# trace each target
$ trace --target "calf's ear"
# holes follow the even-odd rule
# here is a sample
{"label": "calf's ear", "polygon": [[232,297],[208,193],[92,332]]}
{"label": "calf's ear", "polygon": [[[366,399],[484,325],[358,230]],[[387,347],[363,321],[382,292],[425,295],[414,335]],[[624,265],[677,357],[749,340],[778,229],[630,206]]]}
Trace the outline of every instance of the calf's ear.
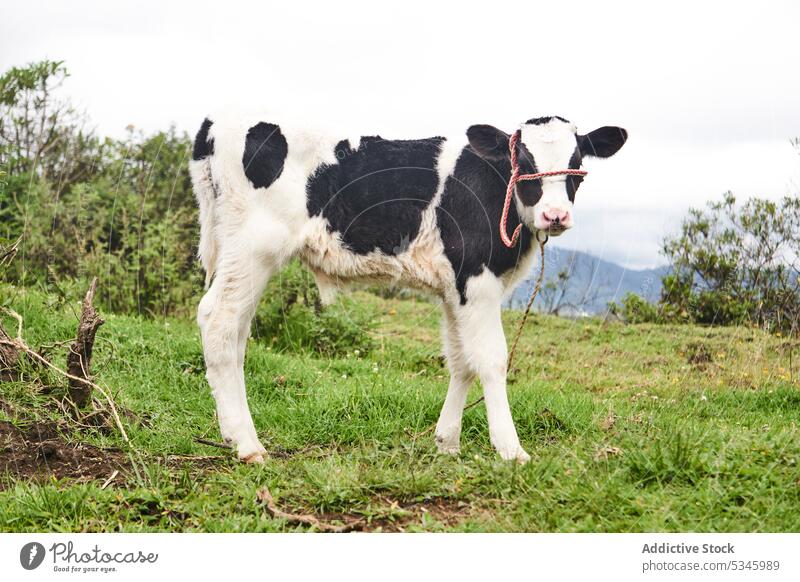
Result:
{"label": "calf's ear", "polygon": [[467,135],[470,145],[477,154],[483,158],[490,160],[500,160],[509,154],[509,142],[510,136],[504,132],[490,125],[473,125],[467,129]]}
{"label": "calf's ear", "polygon": [[585,135],[577,135],[579,149],[582,156],[589,156],[603,158],[607,158],[615,154],[626,142],[628,135],[626,130],[620,127],[604,126]]}

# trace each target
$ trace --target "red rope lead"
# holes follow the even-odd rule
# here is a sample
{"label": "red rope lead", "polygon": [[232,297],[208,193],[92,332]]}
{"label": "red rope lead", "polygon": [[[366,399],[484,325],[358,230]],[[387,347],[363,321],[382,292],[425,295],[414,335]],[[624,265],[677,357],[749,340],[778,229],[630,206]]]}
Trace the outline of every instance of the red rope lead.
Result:
{"label": "red rope lead", "polygon": [[570,169],[536,173],[532,174],[520,174],[520,169],[518,163],[518,158],[517,145],[522,131],[518,130],[510,137],[509,146],[510,151],[512,172],[507,188],[503,210],[500,222],[500,235],[501,239],[506,246],[510,248],[515,246],[518,240],[522,226],[521,222],[516,228],[510,238],[507,233],[507,220],[511,202],[516,184],[521,181],[534,180],[540,179],[546,177],[560,175],[573,175],[584,176],[589,172],[582,170]]}

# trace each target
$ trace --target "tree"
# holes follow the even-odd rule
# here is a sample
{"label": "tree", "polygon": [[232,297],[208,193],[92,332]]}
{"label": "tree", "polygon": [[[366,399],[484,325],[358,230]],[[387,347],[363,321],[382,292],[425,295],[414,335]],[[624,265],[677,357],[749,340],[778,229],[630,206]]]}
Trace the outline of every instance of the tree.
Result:
{"label": "tree", "polygon": [[10,180],[31,175],[48,179],[59,192],[89,175],[101,154],[102,144],[86,126],[86,118],[75,109],[70,100],[59,96],[59,89],[69,74],[61,61],[44,60],[21,67],[13,67],[0,77],[0,163]]}
{"label": "tree", "polygon": [[199,287],[200,276],[195,264],[196,238],[196,212],[187,165],[190,153],[189,137],[171,128],[148,136],[131,128],[125,140],[99,139],[86,126],[86,120],[59,91],[68,74],[62,62],[44,61],[21,67],[15,67],[0,75],[0,248],[13,248],[18,257],[15,261],[0,261],[0,278],[20,285],[39,284],[83,288],[94,275],[103,280],[96,300],[106,310],[160,316],[190,311],[193,295]]}
{"label": "tree", "polygon": [[661,304],[663,315],[669,319],[686,319],[702,323],[730,324],[749,323],[793,333],[800,331],[800,219],[800,199],[788,196],[777,202],[753,197],[740,206],[731,193],[726,193],[721,201],[709,203],[705,210],[692,209],[682,224],[680,234],[664,241],[663,252],[672,264],[672,271],[663,281]]}

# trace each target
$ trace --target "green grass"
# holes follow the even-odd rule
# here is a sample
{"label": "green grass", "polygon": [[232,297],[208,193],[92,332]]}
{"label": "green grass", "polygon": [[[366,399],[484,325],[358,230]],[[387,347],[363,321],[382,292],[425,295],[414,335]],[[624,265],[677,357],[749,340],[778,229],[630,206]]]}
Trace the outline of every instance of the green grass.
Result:
{"label": "green grass", "polygon": [[[366,517],[373,528],[419,531],[800,531],[800,445],[797,428],[800,417],[800,392],[790,366],[790,342],[752,329],[612,324],[533,316],[520,343],[519,368],[508,389],[521,441],[533,459],[525,467],[500,461],[490,446],[483,406],[466,411],[459,458],[436,455],[432,435],[410,438],[436,420],[446,390],[447,372],[439,356],[438,308],[416,300],[387,300],[359,292],[356,301],[379,316],[372,351],[330,360],[305,353],[278,353],[258,338],[251,340],[246,363],[250,406],[263,443],[273,454],[262,467],[240,464],[226,452],[193,442],[197,435],[219,441],[212,400],[205,380],[198,332],[192,321],[157,321],[110,315],[100,332],[93,366],[97,380],[112,391],[117,404],[138,416],[123,419],[133,446],[129,449],[116,432],[72,428],[69,438],[127,451],[135,469],[126,481],[77,483],[69,480],[34,483],[9,473],[0,496],[0,531],[289,531],[304,529],[270,517],[256,501],[256,490],[267,485],[282,509],[339,518]],[[24,315],[26,341],[33,347],[73,336],[76,308],[32,291],[1,287],[2,301]],[[28,381],[0,384],[0,399],[41,419],[59,415],[49,404],[65,391],[61,378],[31,371]],[[688,362],[702,344],[713,361],[696,365]],[[519,314],[505,313],[507,332],[513,329]],[[22,423],[20,415],[5,411],[0,418]],[[54,361],[63,362],[63,351],[53,351]],[[6,329],[14,329],[13,320],[4,319]]]}

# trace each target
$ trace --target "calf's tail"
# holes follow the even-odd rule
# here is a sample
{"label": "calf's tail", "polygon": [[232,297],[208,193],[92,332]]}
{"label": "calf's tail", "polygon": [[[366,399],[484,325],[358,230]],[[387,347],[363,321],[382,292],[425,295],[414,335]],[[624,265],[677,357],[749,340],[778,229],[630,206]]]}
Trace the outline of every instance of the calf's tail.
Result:
{"label": "calf's tail", "polygon": [[196,137],[192,154],[192,160],[189,164],[194,193],[199,207],[200,236],[198,250],[198,256],[205,271],[205,287],[208,288],[215,272],[218,253],[218,246],[215,226],[216,220],[215,212],[217,193],[212,174],[211,162],[214,152],[214,139],[209,137],[209,130],[212,124],[211,120],[205,119]]}

